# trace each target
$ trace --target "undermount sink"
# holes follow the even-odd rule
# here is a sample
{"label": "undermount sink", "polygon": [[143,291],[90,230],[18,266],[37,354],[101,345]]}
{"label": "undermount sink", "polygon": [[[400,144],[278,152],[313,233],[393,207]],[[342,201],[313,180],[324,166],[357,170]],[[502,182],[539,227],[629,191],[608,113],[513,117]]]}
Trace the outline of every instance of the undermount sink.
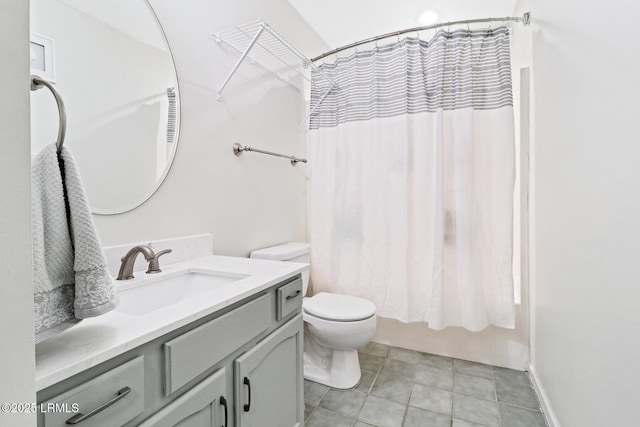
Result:
{"label": "undermount sink", "polygon": [[136,315],[146,314],[223,287],[247,277],[247,275],[198,270],[189,270],[160,279],[152,281],[127,289],[120,290],[118,294],[120,302],[115,311],[127,314]]}

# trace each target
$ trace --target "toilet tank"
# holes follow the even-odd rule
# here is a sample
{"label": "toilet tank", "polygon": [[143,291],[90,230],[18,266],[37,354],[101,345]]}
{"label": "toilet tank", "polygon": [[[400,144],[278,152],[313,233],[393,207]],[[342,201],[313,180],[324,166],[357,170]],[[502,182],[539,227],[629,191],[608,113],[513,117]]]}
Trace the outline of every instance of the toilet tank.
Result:
{"label": "toilet tank", "polygon": [[[297,262],[306,263],[310,263],[310,244],[304,243],[292,242],[256,250],[251,252],[250,258],[283,261]],[[309,281],[309,270],[307,270],[302,273],[303,286],[303,295],[306,295]]]}

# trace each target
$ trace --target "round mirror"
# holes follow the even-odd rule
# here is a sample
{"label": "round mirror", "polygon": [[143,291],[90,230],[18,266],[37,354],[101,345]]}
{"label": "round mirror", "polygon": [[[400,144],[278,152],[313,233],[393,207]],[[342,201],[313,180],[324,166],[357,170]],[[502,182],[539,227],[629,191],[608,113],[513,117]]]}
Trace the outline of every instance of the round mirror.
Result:
{"label": "round mirror", "polygon": [[[174,63],[163,31],[152,9],[145,0],[31,0],[31,73],[53,82],[65,103],[67,112],[67,131],[64,145],[69,149],[77,161],[92,211],[98,214],[116,214],[134,209],[152,196],[162,183],[171,167],[178,141],[179,119],[178,89]],[[55,141],[58,128],[58,114],[56,104],[50,93],[46,89],[31,93],[31,109],[32,153],[37,153],[46,145]]]}

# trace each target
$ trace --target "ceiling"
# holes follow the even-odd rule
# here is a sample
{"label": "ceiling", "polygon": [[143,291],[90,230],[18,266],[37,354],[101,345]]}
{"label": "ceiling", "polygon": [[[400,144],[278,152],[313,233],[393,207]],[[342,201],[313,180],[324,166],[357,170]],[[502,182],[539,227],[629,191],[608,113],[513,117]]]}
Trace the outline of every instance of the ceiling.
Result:
{"label": "ceiling", "polygon": [[418,18],[427,10],[436,11],[439,15],[437,22],[443,22],[470,19],[511,16],[514,12],[517,0],[399,0],[395,1],[385,0],[288,0],[331,48],[336,48],[363,39],[390,32],[422,25]]}

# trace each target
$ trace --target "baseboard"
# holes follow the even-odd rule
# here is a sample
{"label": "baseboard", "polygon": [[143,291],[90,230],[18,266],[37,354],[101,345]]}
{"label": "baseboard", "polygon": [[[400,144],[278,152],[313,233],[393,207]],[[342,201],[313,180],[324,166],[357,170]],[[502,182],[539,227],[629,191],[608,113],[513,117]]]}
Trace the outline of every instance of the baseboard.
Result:
{"label": "baseboard", "polygon": [[547,395],[542,386],[533,365],[529,362],[528,370],[530,379],[536,393],[540,401],[542,411],[549,427],[560,427],[559,422],[552,408]]}

